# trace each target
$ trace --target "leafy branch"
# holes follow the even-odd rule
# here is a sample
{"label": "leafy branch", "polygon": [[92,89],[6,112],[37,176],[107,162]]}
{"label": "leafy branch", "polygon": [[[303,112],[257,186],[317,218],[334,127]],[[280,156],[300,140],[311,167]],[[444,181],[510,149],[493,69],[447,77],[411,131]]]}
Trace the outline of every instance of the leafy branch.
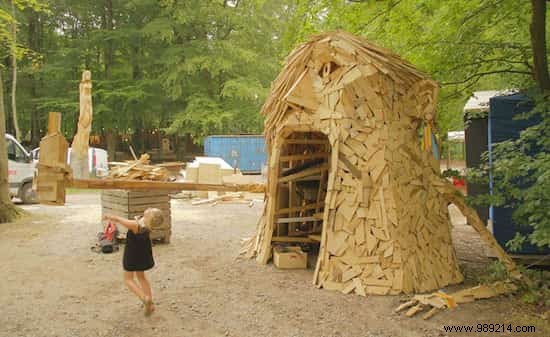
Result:
{"label": "leafy branch", "polygon": [[504,69],[500,70],[496,70],[477,73],[469,76],[462,80],[449,82],[444,82],[440,83],[441,86],[456,85],[462,84],[475,80],[482,78],[482,77],[496,74],[509,73],[513,74],[532,75],[532,72],[514,69]]}

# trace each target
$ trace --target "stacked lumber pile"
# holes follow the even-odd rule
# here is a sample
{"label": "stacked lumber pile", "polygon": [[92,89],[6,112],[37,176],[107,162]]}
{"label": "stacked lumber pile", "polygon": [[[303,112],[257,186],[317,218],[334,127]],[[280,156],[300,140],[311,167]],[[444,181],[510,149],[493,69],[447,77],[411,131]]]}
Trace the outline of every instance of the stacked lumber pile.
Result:
{"label": "stacked lumber pile", "polygon": [[181,171],[185,165],[185,163],[183,162],[164,162],[155,166],[160,167],[166,168],[167,172],[170,177],[176,177],[180,176],[181,172]]}
{"label": "stacked lumber pile", "polygon": [[[236,172],[233,167],[232,167],[220,157],[196,157],[193,162],[187,163],[185,173],[185,182],[203,184],[223,184],[223,177],[231,175]],[[194,195],[204,199],[208,199],[208,191],[204,191],[195,193]]]}
{"label": "stacked lumber pile", "polygon": [[186,174],[185,181],[204,184],[223,184],[223,177],[231,175],[235,172],[234,168],[232,167],[221,158],[217,157],[196,157],[194,161],[187,164],[186,167]]}
{"label": "stacked lumber pile", "polygon": [[170,177],[168,170],[163,165],[150,165],[150,156],[147,154],[142,154],[139,159],[133,161],[119,162],[110,162],[109,165],[111,166],[108,178],[121,179],[140,180],[163,181],[168,181]]}
{"label": "stacked lumber pile", "polygon": [[138,216],[142,216],[145,210],[149,208],[157,208],[162,211],[164,218],[164,223],[152,229],[150,236],[152,240],[160,240],[165,243],[169,243],[171,234],[171,211],[170,198],[167,191],[145,191],[123,190],[104,190],[101,195],[102,215],[116,215],[128,219],[133,219]]}
{"label": "stacked lumber pile", "polygon": [[255,237],[249,243],[248,256],[255,256],[259,263],[266,264],[271,257],[273,244],[277,242],[310,242],[320,238],[320,250],[313,281],[317,286],[347,293],[380,295],[429,291],[462,281],[451,239],[451,227],[445,194],[434,186],[440,181],[437,163],[430,154],[419,147],[418,129],[424,125],[432,125],[435,116],[437,84],[392,53],[344,32],[320,34],[291,52],[283,70],[273,84],[271,93],[262,110],[265,117],[265,133],[269,158],[265,209]]}

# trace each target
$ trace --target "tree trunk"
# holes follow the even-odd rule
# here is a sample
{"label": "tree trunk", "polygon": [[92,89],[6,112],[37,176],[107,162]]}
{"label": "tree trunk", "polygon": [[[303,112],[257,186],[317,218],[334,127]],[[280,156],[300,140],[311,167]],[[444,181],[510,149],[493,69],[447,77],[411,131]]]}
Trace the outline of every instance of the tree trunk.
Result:
{"label": "tree trunk", "polygon": [[12,16],[14,20],[11,26],[12,40],[11,56],[12,60],[12,85],[11,102],[13,123],[15,134],[16,139],[20,140],[20,132],[17,118],[16,101],[17,74],[16,43],[17,45],[16,32],[17,28],[16,28],[14,0],[12,0],[11,3]]}
{"label": "tree trunk", "polygon": [[109,161],[116,161],[116,152],[117,138],[116,131],[113,129],[106,129],[105,131],[105,135],[106,139],[108,156]]}
{"label": "tree trunk", "polygon": [[[30,126],[31,130],[31,144],[33,148],[38,147],[41,138],[40,129],[40,112],[37,108],[35,101],[39,98],[37,88],[40,87],[40,78],[35,73],[31,73],[30,78],[31,113],[31,121]],[[35,11],[29,11],[28,18],[28,28],[29,32],[28,37],[28,44],[30,49],[39,53],[41,50],[40,46],[41,30],[39,16]]]}
{"label": "tree trunk", "polygon": [[6,133],[4,104],[3,89],[3,80],[0,72],[0,223],[10,222],[17,218],[22,212],[12,204],[9,194],[8,169],[7,146],[5,136],[1,136],[1,135]]}
{"label": "tree trunk", "polygon": [[550,78],[548,70],[546,47],[546,29],[545,31],[546,23],[546,0],[531,0],[532,4],[532,19],[530,27],[531,42],[533,51],[534,77],[539,87],[544,91],[550,90]]}
{"label": "tree trunk", "polygon": [[[110,39],[106,41],[106,45],[104,53],[105,77],[107,80],[111,79],[113,61],[114,49],[112,41]],[[104,11],[104,15],[103,22],[104,26],[103,28],[109,32],[113,30],[113,7],[112,0],[105,0]]]}

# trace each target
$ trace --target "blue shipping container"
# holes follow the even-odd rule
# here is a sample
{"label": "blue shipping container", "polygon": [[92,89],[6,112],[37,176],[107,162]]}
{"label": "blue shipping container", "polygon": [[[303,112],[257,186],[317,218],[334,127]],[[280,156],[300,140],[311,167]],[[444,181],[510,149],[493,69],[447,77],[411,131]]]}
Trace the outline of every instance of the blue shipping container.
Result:
{"label": "blue shipping container", "polygon": [[266,163],[265,143],[263,135],[215,135],[206,137],[204,144],[205,155],[211,157],[221,157],[230,165],[239,169],[244,173],[260,173],[262,168]]}

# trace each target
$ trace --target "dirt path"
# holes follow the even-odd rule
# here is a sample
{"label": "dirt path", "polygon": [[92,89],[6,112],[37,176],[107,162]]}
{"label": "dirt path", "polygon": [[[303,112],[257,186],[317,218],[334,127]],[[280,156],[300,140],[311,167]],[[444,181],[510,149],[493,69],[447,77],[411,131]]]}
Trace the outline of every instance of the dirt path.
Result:
{"label": "dirt path", "polygon": [[[57,207],[37,205],[25,206],[31,216],[17,223],[0,226],[0,274],[3,280],[0,287],[0,336],[38,336],[137,336],[234,336],[238,337],[277,336],[283,337],[324,336],[462,336],[462,334],[443,332],[443,325],[450,324],[511,323],[515,325],[533,325],[538,329],[536,334],[508,334],[508,336],[549,336],[545,321],[528,318],[520,301],[503,298],[477,302],[440,314],[429,321],[418,318],[411,319],[392,313],[402,297],[372,296],[365,298],[316,289],[311,284],[312,270],[281,271],[270,266],[258,266],[253,261],[235,261],[241,238],[252,235],[263,206],[258,204],[251,208],[241,204],[230,204],[191,206],[189,202],[173,201],[173,232],[171,244],[154,246],[157,265],[151,273],[157,311],[151,318],[144,319],[138,300],[131,296],[122,283],[121,252],[105,255],[93,253],[89,249],[96,233],[100,230],[100,202],[98,193],[69,194],[67,206]],[[459,255],[465,255],[468,264],[484,265],[487,260],[477,258],[481,245],[463,245],[471,241],[471,229],[462,225],[455,232]]]}

